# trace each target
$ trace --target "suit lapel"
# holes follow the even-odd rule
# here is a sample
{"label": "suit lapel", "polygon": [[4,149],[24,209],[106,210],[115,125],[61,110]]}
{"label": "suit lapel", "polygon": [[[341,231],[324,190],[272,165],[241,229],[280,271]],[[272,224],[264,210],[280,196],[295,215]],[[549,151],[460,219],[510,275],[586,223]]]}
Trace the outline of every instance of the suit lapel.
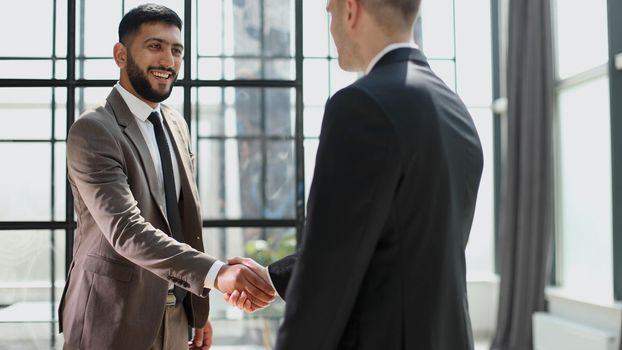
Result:
{"label": "suit lapel", "polygon": [[125,102],[117,90],[114,87],[107,99],[108,103],[112,107],[113,113],[116,117],[119,124],[124,127],[124,132],[135,146],[140,158],[145,171],[149,188],[152,196],[157,204],[162,216],[166,219],[164,208],[164,199],[162,195],[164,191],[158,180],[154,164],[149,150],[143,135],[137,123],[135,118]]}

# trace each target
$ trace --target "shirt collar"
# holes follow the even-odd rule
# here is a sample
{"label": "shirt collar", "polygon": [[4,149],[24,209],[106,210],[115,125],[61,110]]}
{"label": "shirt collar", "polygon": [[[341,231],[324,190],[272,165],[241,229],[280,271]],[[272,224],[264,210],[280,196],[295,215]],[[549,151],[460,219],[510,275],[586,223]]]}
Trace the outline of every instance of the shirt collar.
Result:
{"label": "shirt collar", "polygon": [[155,111],[159,113],[160,118],[162,118],[161,106],[159,102],[155,108],[151,108],[150,106],[128,91],[118,82],[115,85],[115,87],[120,94],[130,110],[136,118],[144,122],[145,122],[151,113]]}
{"label": "shirt collar", "polygon": [[389,52],[401,48],[418,48],[417,44],[410,42],[401,42],[399,43],[394,43],[390,44],[383,49],[371,60],[365,72],[365,76],[371,71],[381,58]]}

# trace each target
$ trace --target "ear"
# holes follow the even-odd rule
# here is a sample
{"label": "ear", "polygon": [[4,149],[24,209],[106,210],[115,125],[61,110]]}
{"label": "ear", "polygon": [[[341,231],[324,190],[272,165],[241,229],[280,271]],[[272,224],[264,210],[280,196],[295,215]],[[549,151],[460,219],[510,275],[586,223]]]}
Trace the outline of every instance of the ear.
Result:
{"label": "ear", "polygon": [[113,56],[116,63],[119,68],[125,68],[127,59],[127,49],[125,45],[119,42],[114,45],[113,52]]}
{"label": "ear", "polygon": [[359,0],[345,0],[345,10],[346,14],[347,26],[350,30],[355,29],[359,21],[360,16],[362,7]]}

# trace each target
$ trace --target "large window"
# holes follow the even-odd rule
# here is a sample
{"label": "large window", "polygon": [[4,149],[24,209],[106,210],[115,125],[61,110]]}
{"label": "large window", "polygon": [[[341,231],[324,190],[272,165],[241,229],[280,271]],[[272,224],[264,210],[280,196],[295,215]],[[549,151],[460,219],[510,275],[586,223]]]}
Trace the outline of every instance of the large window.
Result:
{"label": "large window", "polygon": [[[325,102],[336,91],[357,79],[357,75],[344,72],[338,67],[336,50],[330,38],[325,3],[299,0],[159,0],[179,14],[184,21],[184,63],[179,80],[166,104],[183,113],[189,125],[198,165],[197,178],[201,199],[206,250],[222,259],[238,255],[251,256],[264,265],[293,251],[304,220],[305,204],[312,175]],[[0,162],[6,171],[0,172],[0,306],[0,337],[4,345],[36,349],[61,348],[62,336],[57,336],[57,308],[71,255],[75,225],[72,197],[66,181],[65,144],[67,130],[85,108],[103,101],[118,78],[118,70],[111,56],[119,22],[124,13],[144,1],[40,0],[3,3],[5,13],[16,14],[0,22],[0,29],[7,33],[7,44],[0,49]],[[432,67],[450,87],[461,95],[473,116],[484,147],[485,165],[467,257],[470,278],[493,273],[493,161],[491,95],[490,3],[486,0],[470,1],[425,1],[416,31],[417,41],[430,60]],[[284,305],[280,303],[250,316],[226,305],[218,293],[213,294],[211,314],[218,344],[270,347]]]}
{"label": "large window", "polygon": [[[207,251],[222,259],[238,255],[249,255],[264,264],[294,251],[297,231],[304,221],[304,190],[302,122],[302,68],[299,43],[302,1],[290,0],[169,0],[157,2],[174,9],[184,21],[183,37],[185,49],[184,65],[173,93],[166,103],[183,113],[191,128],[193,146],[198,162],[197,180],[202,201],[203,235]],[[14,33],[0,52],[0,116],[3,126],[0,131],[0,161],[7,170],[0,173],[0,246],[3,258],[0,264],[0,335],[3,345],[33,349],[60,348],[63,336],[57,336],[56,310],[65,280],[66,265],[71,256],[75,224],[70,190],[66,184],[65,143],[68,128],[84,109],[105,99],[120,74],[112,58],[112,49],[117,40],[117,26],[123,14],[144,1],[40,0],[4,4],[2,9],[11,14],[0,26],[5,33]],[[218,293],[212,297],[212,316],[218,343],[253,346],[269,344],[283,307],[282,303],[249,316],[226,305]],[[27,21],[21,14],[29,13]]]}
{"label": "large window", "polygon": [[[556,147],[557,169],[556,173],[557,211],[556,259],[558,284],[569,294],[581,299],[602,302],[613,301],[612,196],[611,142],[608,60],[607,0],[596,0],[586,7],[575,2],[557,0],[553,9],[555,14],[556,64],[557,80]],[[580,37],[581,44],[577,45]]]}
{"label": "large window", "polygon": [[418,44],[428,58],[432,68],[445,82],[453,90],[462,98],[473,118],[481,140],[484,156],[484,167],[477,201],[475,214],[466,253],[468,279],[490,281],[494,274],[494,172],[493,116],[491,108],[492,99],[492,67],[491,28],[491,16],[490,1],[486,0],[464,1],[446,0],[423,1],[420,22],[421,33],[417,34]]}

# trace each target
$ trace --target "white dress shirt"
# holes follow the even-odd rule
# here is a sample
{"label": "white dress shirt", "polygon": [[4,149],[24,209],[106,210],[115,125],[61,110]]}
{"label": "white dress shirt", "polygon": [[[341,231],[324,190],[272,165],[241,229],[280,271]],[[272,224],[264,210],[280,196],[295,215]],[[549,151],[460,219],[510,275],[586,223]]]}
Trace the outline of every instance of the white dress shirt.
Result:
{"label": "white dress shirt", "polygon": [[364,75],[370,74],[369,73],[378,62],[381,58],[389,52],[401,48],[418,48],[417,44],[410,42],[403,42],[399,43],[394,43],[390,44],[383,49],[370,61]]}
{"label": "white dress shirt", "polygon": [[[160,186],[164,189],[164,182],[160,155],[156,139],[153,124],[147,119],[152,112],[157,112],[163,124],[163,117],[159,103],[155,108],[151,107],[117,83],[115,87],[136,119],[137,124],[147,144],[155,169]],[[164,132],[166,137],[170,153],[173,158],[171,160],[173,171],[175,187],[175,191],[178,199],[179,199],[181,188],[179,166],[175,156],[175,151],[168,132]],[[215,279],[224,263],[220,261],[216,261],[209,270],[204,284],[206,288],[213,288]],[[165,203],[165,194],[163,192],[159,194],[161,203]],[[172,283],[169,283],[169,288],[172,289]],[[166,207],[163,207],[164,211],[166,215]]]}

